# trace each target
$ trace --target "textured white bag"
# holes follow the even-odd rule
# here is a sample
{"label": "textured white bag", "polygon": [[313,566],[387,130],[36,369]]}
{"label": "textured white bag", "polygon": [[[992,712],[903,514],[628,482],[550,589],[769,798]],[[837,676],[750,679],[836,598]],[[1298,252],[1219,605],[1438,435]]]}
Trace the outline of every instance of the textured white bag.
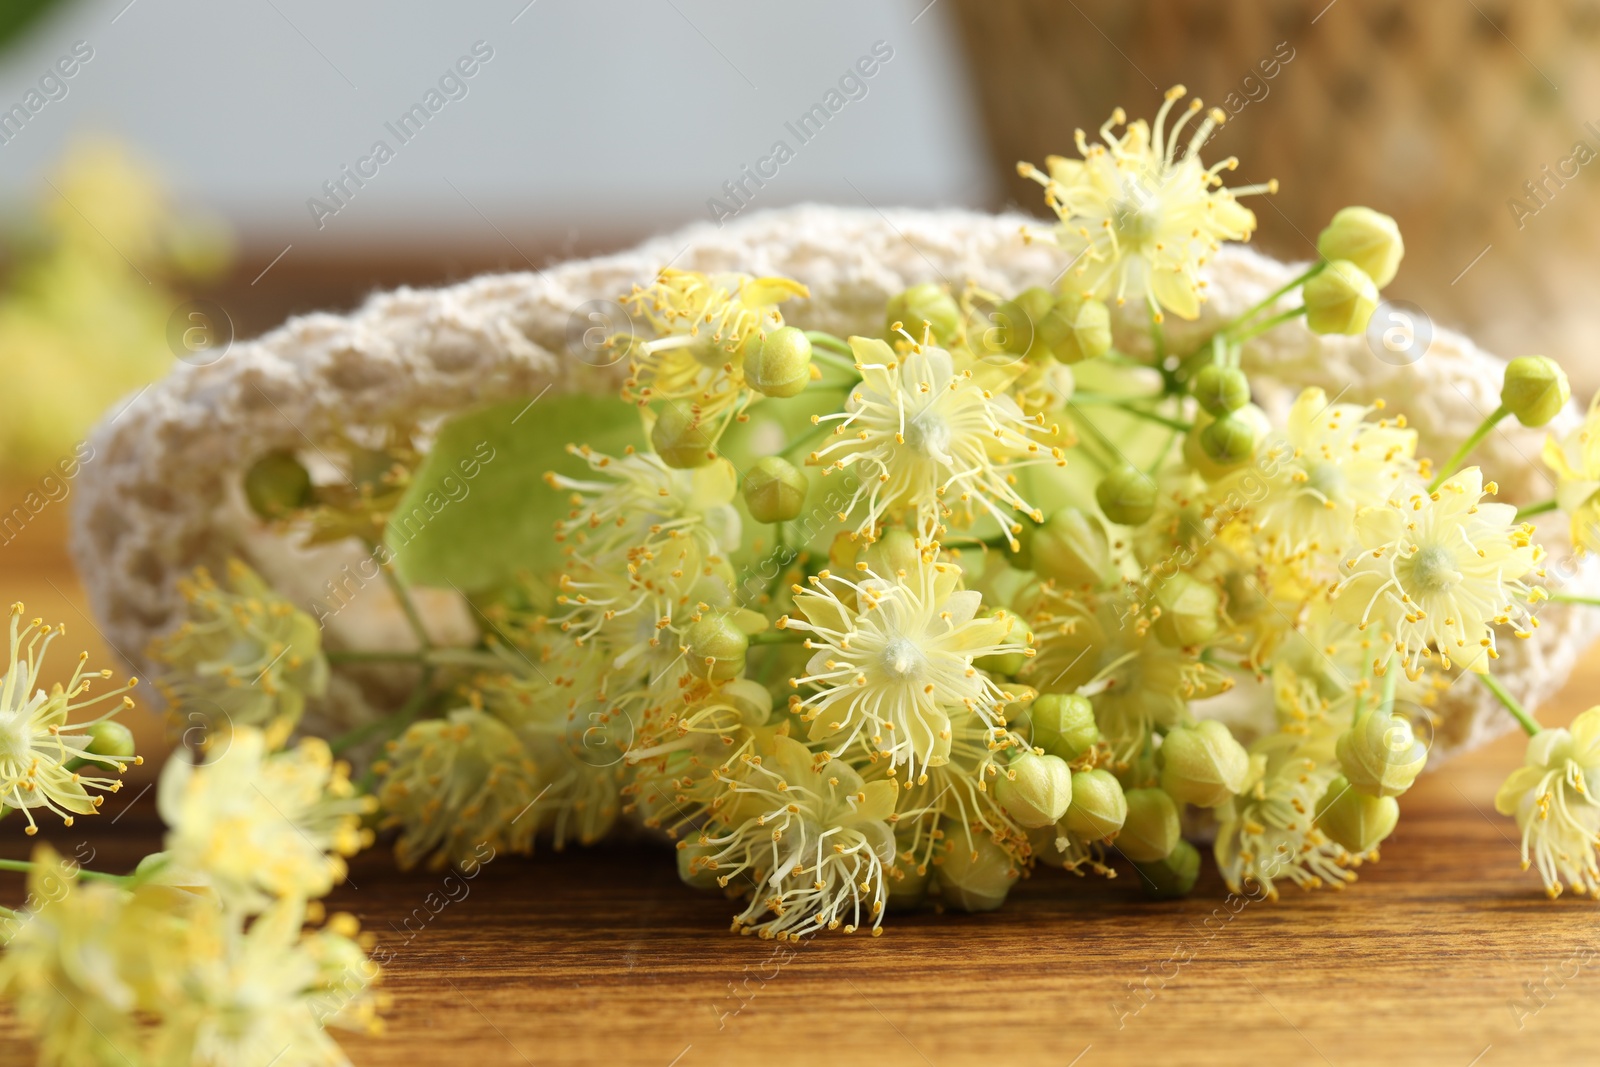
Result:
{"label": "textured white bag", "polygon": [[[174,581],[195,566],[241,555],[292,596],[308,605],[360,548],[294,549],[250,518],[238,486],[244,469],[266,451],[288,447],[313,456],[316,442],[338,428],[441,415],[548,390],[541,404],[568,392],[614,392],[626,365],[595,366],[568,337],[589,324],[574,312],[589,301],[614,300],[664,267],[790,276],[810,286],[811,298],[785,307],[791,322],[844,336],[881,330],[884,302],[915,282],[975,283],[1002,294],[1053,281],[1065,264],[1058,249],[1020,239],[1023,216],[944,212],[852,210],[809,206],[755,215],[722,228],[700,225],[621,253],[529,273],[484,276],[449,288],[379,293],[353,314],[304,316],[204,367],[179,365],[91,435],[96,457],[81,470],[71,544],[105,636],[142,667],[149,638],[176,623],[180,605]],[[1364,338],[1316,337],[1296,320],[1251,343],[1244,356],[1259,400],[1277,418],[1299,388],[1316,385],[1348,402],[1383,397],[1420,432],[1422,453],[1442,458],[1497,405],[1503,362],[1447,329],[1436,329],[1426,354],[1409,366],[1378,360]],[[1546,604],[1533,640],[1505,640],[1496,670],[1512,693],[1533,707],[1557,690],[1600,630],[1600,612]],[[1228,246],[1210,263],[1206,317],[1197,325],[1167,320],[1175,344],[1248,307],[1299,272],[1240,246]],[[1537,458],[1544,431],[1527,431],[1509,420],[1474,455],[1512,503],[1548,499],[1554,488]],[[1511,720],[1478,684],[1456,684],[1442,695],[1435,757],[1461,750],[1511,727]],[[330,622],[331,647],[407,647],[409,635],[394,600],[378,585]],[[1590,592],[1600,588],[1600,565],[1573,557],[1562,515],[1541,516],[1541,541],[1550,549],[1550,582]],[[422,591],[424,610],[445,640],[473,630],[455,591]],[[344,709],[323,709],[320,725],[346,726],[356,690],[347,681],[331,694]],[[1548,429],[1561,435],[1579,420],[1574,405]]]}

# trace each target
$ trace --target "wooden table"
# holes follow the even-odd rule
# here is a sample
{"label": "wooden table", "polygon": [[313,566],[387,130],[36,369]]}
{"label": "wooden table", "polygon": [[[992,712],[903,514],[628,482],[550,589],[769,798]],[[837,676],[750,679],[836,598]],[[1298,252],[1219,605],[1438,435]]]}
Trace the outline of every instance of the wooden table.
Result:
{"label": "wooden table", "polygon": [[[892,916],[883,938],[822,936],[775,961],[773,943],[729,934],[730,903],[678,884],[670,852],[642,845],[497,858],[435,915],[424,901],[444,889],[440,873],[397,873],[384,851],[362,856],[328,904],[355,912],[394,957],[386,982],[395,999],[385,1036],[343,1040],[357,1065],[590,1064],[694,1067],[720,1063],[897,1065],[1274,1063],[1494,1065],[1596,1062],[1600,973],[1579,963],[1600,947],[1600,913],[1585,899],[1546,900],[1534,874],[1518,870],[1515,824],[1491,811],[1494,790],[1521,757],[1522,741],[1512,736],[1426,776],[1402,801],[1403,817],[1381,860],[1345,892],[1286,892],[1282,901],[1227,908],[1225,888],[1209,868],[1192,897],[1167,904],[1144,901],[1130,871],[1112,882],[1043,870],[1018,886],[998,914]],[[100,869],[125,869],[158,839],[152,796],[139,784],[107,804],[105,816],[46,834],[65,852],[87,839]],[[30,590],[85,634],[75,579],[56,567],[8,568],[7,581]],[[1540,716],[1564,723],[1600,692],[1600,667],[1591,663]],[[0,1017],[0,1065],[32,1063],[9,1017]],[[7,856],[26,855],[18,834],[0,845]],[[0,885],[6,901],[18,897],[19,882],[9,875]]]}

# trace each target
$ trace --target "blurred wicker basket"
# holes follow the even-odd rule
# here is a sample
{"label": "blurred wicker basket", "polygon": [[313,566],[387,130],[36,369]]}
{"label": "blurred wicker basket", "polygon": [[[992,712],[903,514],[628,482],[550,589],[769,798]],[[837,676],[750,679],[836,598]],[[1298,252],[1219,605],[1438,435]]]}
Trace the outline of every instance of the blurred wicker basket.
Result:
{"label": "blurred wicker basket", "polygon": [[[1265,249],[1290,260],[1308,258],[1318,229],[1339,206],[1362,202],[1396,216],[1407,239],[1408,259],[1390,295],[1413,300],[1441,323],[1462,327],[1490,347],[1508,353],[1545,352],[1566,359],[1581,390],[1600,386],[1600,362],[1580,362],[1600,330],[1600,312],[1589,298],[1600,275],[1600,252],[1590,240],[1600,220],[1600,167],[1567,162],[1568,179],[1557,171],[1580,143],[1600,154],[1600,4],[1592,0],[1404,4],[1397,0],[1004,0],[957,0],[998,169],[1011,175],[1014,161],[1071,152],[1073,128],[1094,131],[1119,103],[1135,116],[1154,112],[1163,90],[1176,82],[1234,114],[1207,154],[1240,156],[1239,182],[1278,177],[1283,190],[1269,201],[1254,201]],[[1014,178],[1007,193],[1027,210],[1043,211],[1037,188]],[[1535,200],[1523,183],[1545,187]],[[1514,198],[1532,211],[1513,211]]]}

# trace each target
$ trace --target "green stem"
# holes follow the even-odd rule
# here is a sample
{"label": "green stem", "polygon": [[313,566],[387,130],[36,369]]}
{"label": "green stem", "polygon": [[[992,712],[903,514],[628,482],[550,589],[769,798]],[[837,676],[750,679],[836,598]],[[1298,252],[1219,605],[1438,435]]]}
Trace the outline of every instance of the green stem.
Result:
{"label": "green stem", "polygon": [[1395,665],[1392,659],[1386,664],[1383,685],[1382,697],[1379,709],[1380,714],[1387,715],[1392,714],[1395,702],[1398,683],[1400,672],[1395,669]]}
{"label": "green stem", "polygon": [[809,454],[811,447],[829,435],[833,434],[834,426],[833,422],[819,422],[815,428],[800,437],[777,454],[781,457],[787,458],[797,451],[804,451]]}
{"label": "green stem", "polygon": [[1107,470],[1116,468],[1123,462],[1120,451],[1100,430],[1092,421],[1085,412],[1078,408],[1074,402],[1069,401],[1066,410],[1076,423],[1084,428],[1102,451],[1105,459]]}
{"label": "green stem", "polygon": [[1305,314],[1308,309],[1302,305],[1270,317],[1257,323],[1244,332],[1231,337],[1235,345],[1240,345],[1260,335],[1285,322]]}
{"label": "green stem", "polygon": [[[92,871],[80,868],[77,872],[77,876],[82,879],[99,881],[120,884],[130,881],[134,876],[130,875],[117,875],[101,872]],[[4,859],[0,859],[0,870],[8,871],[29,872],[35,869],[36,864],[32,861]]]}
{"label": "green stem", "polygon": [[1244,312],[1223,328],[1219,333],[1230,333],[1249,322],[1253,318],[1272,305],[1283,296],[1318,274],[1326,268],[1328,261],[1320,260],[1303,273],[1282,286]]}
{"label": "green stem", "polygon": [[1534,504],[1526,505],[1517,511],[1514,518],[1519,521],[1529,517],[1558,510],[1559,504],[1555,498]]}
{"label": "green stem", "polygon": [[387,730],[390,737],[399,733],[415,719],[429,696],[434,667],[430,665],[424,667],[423,677],[401,708],[392,714],[365,724],[329,741],[330,750],[336,755],[374,736],[382,735]]}
{"label": "green stem", "polygon": [[1461,463],[1482,440],[1491,432],[1498,423],[1511,414],[1510,409],[1503,404],[1485,418],[1473,432],[1460,446],[1436,475],[1428,487],[1429,492],[1435,491],[1459,467]]}
{"label": "green stem", "polygon": [[1573,594],[1556,593],[1549,595],[1548,599],[1553,602],[1600,607],[1600,598]]}
{"label": "green stem", "polygon": [[1477,675],[1482,682],[1510,713],[1530,736],[1536,735],[1542,729],[1531,715],[1504,688],[1491,674],[1485,673]]}
{"label": "green stem", "polygon": [[[426,653],[431,647],[431,642],[418,611],[403,583],[394,571],[392,562],[381,565],[380,570],[384,578],[400,605],[418,641],[420,650]],[[372,545],[375,552],[378,546]]]}
{"label": "green stem", "polygon": [[748,645],[755,646],[786,644],[797,644],[803,642],[805,636],[799,632],[795,631],[770,629],[748,637]]}
{"label": "green stem", "polygon": [[814,348],[819,347],[831,350],[840,354],[854,358],[854,354],[847,342],[831,334],[821,331],[805,331],[805,335],[812,343]]}
{"label": "green stem", "polygon": [[1157,423],[1175,431],[1186,433],[1193,428],[1191,423],[1133,406],[1132,402],[1113,402],[1108,405],[1148,421]]}

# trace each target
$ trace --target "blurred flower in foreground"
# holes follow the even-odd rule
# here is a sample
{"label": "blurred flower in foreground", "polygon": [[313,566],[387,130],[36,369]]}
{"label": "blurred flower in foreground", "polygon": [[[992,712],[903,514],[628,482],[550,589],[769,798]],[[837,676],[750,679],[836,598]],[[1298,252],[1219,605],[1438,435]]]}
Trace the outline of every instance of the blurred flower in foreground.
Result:
{"label": "blurred flower in foreground", "polygon": [[1556,498],[1563,513],[1569,516],[1572,543],[1583,551],[1600,552],[1600,392],[1591,401],[1585,421],[1559,441],[1547,435],[1542,454],[1543,461],[1558,475]]}
{"label": "blurred flower in foreground", "polygon": [[180,215],[166,199],[158,178],[113,140],[84,140],[71,148],[42,192],[33,228],[14,233],[6,251],[12,264],[6,289],[0,293],[0,351],[7,352],[7,387],[0,399],[0,455],[16,469],[29,473],[66,455],[103,410],[129,392],[161,375],[174,357],[166,338],[167,322],[179,300],[166,283],[215,276],[231,257],[227,231],[215,220]]}

